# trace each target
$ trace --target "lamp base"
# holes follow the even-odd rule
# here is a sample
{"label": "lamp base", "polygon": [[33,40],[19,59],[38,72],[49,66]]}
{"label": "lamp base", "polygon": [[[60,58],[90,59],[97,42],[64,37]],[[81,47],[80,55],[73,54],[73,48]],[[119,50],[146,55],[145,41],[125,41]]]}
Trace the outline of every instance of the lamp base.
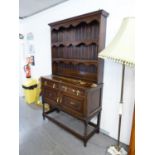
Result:
{"label": "lamp base", "polygon": [[116,145],[112,145],[114,146],[110,146],[107,151],[109,154],[114,155],[127,155],[127,153],[124,148]]}

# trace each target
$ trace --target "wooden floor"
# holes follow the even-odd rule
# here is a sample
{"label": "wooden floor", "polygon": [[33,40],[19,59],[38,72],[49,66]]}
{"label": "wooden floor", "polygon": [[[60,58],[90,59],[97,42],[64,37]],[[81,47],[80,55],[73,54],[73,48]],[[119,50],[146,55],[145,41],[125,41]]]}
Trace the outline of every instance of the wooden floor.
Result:
{"label": "wooden floor", "polygon": [[[83,146],[83,142],[78,139],[69,133],[52,123],[47,120],[48,119],[44,120],[42,118],[42,111],[41,107],[31,104],[29,105],[24,102],[23,98],[19,98],[20,107],[20,119],[19,117],[20,125],[19,124],[20,128],[19,127],[20,134],[19,155],[106,155],[106,150],[109,145],[117,143],[113,139],[108,137],[101,133],[99,134],[95,134],[88,142],[86,147]],[[62,120],[67,124],[67,120],[71,125],[72,123],[73,128],[77,128],[80,126],[78,121],[70,117],[66,118],[64,113],[60,113],[60,115],[55,115],[55,117],[57,117]]]}

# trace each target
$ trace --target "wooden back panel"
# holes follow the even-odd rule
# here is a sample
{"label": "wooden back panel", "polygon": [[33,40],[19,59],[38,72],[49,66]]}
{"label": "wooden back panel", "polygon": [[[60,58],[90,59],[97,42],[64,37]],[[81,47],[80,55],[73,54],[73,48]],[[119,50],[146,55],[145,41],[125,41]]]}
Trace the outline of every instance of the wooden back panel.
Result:
{"label": "wooden back panel", "polygon": [[52,59],[52,63],[53,75],[57,75],[90,81],[97,83],[102,83],[103,81],[103,60],[99,59],[98,58],[98,53],[104,48],[105,44],[106,21],[106,19],[108,15],[108,13],[102,10],[94,12],[75,17],[60,21],[49,24],[51,28],[51,43]]}

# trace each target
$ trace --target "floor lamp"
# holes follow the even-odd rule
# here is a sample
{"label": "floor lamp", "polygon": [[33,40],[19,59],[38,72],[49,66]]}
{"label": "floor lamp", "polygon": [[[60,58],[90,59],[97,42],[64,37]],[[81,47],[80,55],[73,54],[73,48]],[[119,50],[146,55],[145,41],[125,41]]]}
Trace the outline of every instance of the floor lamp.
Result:
{"label": "floor lamp", "polygon": [[113,146],[109,147],[108,152],[113,155],[122,155],[124,150],[124,155],[126,151],[120,146],[120,138],[121,128],[122,112],[123,100],[124,82],[125,66],[135,67],[134,66],[134,28],[135,18],[133,17],[128,17],[123,19],[122,23],[118,32],[110,44],[103,50],[99,53],[98,57],[102,59],[111,59],[118,63],[121,63],[122,65],[122,75],[121,88],[121,92],[119,106],[119,118],[118,129],[118,133],[117,144]]}

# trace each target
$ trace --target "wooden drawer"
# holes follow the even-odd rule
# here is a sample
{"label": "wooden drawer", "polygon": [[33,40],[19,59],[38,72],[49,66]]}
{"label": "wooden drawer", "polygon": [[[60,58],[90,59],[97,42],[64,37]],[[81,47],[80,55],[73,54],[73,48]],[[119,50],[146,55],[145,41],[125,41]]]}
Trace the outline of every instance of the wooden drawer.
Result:
{"label": "wooden drawer", "polygon": [[84,91],[75,87],[71,87],[63,84],[63,85],[60,86],[61,91],[66,92],[73,95],[78,96],[84,96],[85,95]]}
{"label": "wooden drawer", "polygon": [[70,97],[70,96],[66,94],[62,94],[60,101],[60,104],[63,109],[69,113],[73,113],[82,116],[84,111],[84,98],[78,98]]}
{"label": "wooden drawer", "polygon": [[59,100],[59,92],[53,89],[47,88],[45,90],[44,88],[43,94],[44,98],[47,98],[51,100],[57,104],[58,104]]}
{"label": "wooden drawer", "polygon": [[55,89],[59,89],[59,83],[49,80],[45,79],[43,79],[42,83],[42,87],[47,87]]}

